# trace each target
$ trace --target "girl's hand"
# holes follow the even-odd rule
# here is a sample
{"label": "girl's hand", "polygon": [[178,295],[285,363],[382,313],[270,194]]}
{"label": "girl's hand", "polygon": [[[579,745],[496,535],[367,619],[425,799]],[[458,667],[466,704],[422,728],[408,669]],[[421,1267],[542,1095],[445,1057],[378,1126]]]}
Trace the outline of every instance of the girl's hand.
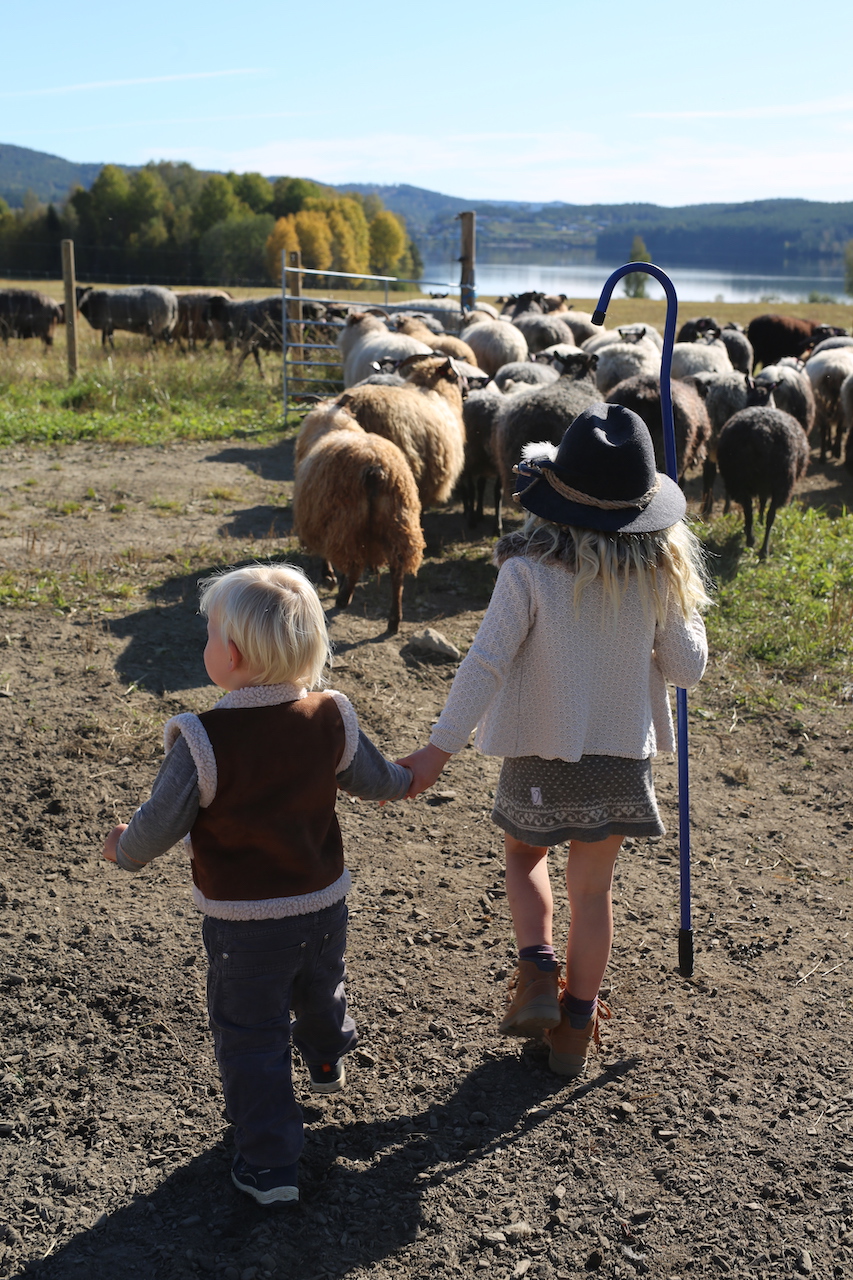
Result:
{"label": "girl's hand", "polygon": [[117,863],[117,850],[120,837],[127,828],[127,824],[119,824],[112,829],[104,844],[102,854],[103,858],[113,863]]}
{"label": "girl's hand", "polygon": [[405,798],[413,798],[429,788],[434,784],[452,754],[445,752],[431,744],[428,745],[404,758],[398,759],[396,763],[410,769],[413,775],[413,782]]}

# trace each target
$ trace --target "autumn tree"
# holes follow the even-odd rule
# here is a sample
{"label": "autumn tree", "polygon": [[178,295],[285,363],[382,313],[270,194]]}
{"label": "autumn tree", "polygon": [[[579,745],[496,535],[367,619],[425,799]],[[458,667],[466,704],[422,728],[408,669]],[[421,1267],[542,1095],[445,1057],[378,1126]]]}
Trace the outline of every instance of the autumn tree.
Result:
{"label": "autumn tree", "polygon": [[396,216],[386,209],[374,217],[369,226],[370,250],[370,266],[372,271],[379,275],[391,275],[403,253],[406,245],[406,233]]}

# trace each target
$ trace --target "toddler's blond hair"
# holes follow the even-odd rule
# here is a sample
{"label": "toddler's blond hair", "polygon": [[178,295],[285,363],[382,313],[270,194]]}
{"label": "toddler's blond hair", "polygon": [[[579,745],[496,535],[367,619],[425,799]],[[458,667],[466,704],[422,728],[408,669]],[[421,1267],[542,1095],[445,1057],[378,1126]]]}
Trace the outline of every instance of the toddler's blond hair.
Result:
{"label": "toddler's blond hair", "polygon": [[200,612],[218,628],[225,643],[232,640],[255,675],[253,683],[259,685],[286,683],[311,688],[324,682],[323,670],[332,657],[323,609],[315,589],[301,570],[290,564],[261,565],[257,564],[211,576],[200,581]]}

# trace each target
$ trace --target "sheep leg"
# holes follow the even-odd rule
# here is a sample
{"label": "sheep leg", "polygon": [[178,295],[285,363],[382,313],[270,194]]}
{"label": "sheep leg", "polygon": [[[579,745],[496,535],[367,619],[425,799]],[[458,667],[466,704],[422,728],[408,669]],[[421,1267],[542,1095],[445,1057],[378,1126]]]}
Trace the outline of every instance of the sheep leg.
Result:
{"label": "sheep leg", "polygon": [[398,633],[402,615],[402,601],[404,574],[403,568],[399,560],[389,564],[391,583],[391,604],[388,619],[387,631],[390,636]]}
{"label": "sheep leg", "polygon": [[763,542],[760,550],[758,554],[759,559],[763,560],[767,558],[770,533],[775,519],[778,503],[772,498],[768,511]]}
{"label": "sheep leg", "polygon": [[323,581],[335,585],[337,584],[337,576],[333,567],[330,561],[323,559],[321,569],[321,576]]}
{"label": "sheep leg", "polygon": [[752,496],[746,498],[743,504],[745,536],[746,545],[749,547],[754,547]]}
{"label": "sheep leg", "polygon": [[703,465],[703,488],[702,515],[707,518],[713,511],[714,496],[713,492],[717,469],[716,462],[707,457]]}
{"label": "sheep leg", "polygon": [[842,424],[839,417],[836,421],[832,449],[833,458],[841,458],[842,430]]}
{"label": "sheep leg", "polygon": [[476,522],[478,523],[483,519],[484,513],[484,500],[486,484],[486,477],[482,476],[478,478],[477,485]]}
{"label": "sheep leg", "polygon": [[845,469],[849,472],[853,472],[853,427],[852,425],[847,437],[845,448]]}
{"label": "sheep leg", "polygon": [[355,588],[363,571],[363,564],[349,565],[345,571],[338,571],[338,592],[335,602],[336,608],[345,609],[351,604]]}

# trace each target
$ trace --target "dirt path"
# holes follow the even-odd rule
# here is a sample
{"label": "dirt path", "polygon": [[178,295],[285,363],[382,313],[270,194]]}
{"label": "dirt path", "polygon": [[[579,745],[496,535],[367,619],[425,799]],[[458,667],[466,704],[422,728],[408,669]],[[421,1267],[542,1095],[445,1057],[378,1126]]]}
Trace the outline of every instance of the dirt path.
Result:
{"label": "dirt path", "polygon": [[[614,1015],[587,1078],[569,1086],[547,1072],[541,1049],[500,1041],[494,1030],[514,952],[502,881],[501,841],[488,816],[498,765],[469,748],[452,762],[437,794],[384,809],[342,798],[338,806],[356,889],[351,898],[350,995],[362,1036],[342,1097],[308,1101],[302,1204],[295,1213],[266,1214],[232,1190],[228,1177],[231,1147],[205,1020],[199,920],[190,901],[188,866],[178,849],[136,879],[99,861],[102,835],[144,798],[159,761],[162,721],[179,709],[208,707],[214,696],[204,677],[194,583],[206,568],[280,550],[289,527],[290,448],[201,444],[157,450],[82,447],[4,453],[0,480],[0,564],[22,573],[35,599],[51,574],[61,577],[75,612],[40,604],[0,612],[2,1019],[0,1276],[157,1278],[472,1277],[555,1280],[596,1272],[609,1277],[853,1275],[850,887],[853,816],[850,706],[785,713],[758,695],[748,715],[716,660],[690,704],[696,972],[691,982],[678,976],[676,766],[664,759],[656,773],[669,834],[658,842],[630,841],[617,869],[617,939],[607,981]],[[467,646],[489,595],[484,545],[466,543],[458,510],[429,515],[429,547],[455,546],[407,586],[401,635],[383,636],[387,579],[359,588],[352,612],[332,617],[337,659],[334,683],[351,697],[369,734],[393,756],[424,740],[452,680],[453,666],[413,655],[407,638],[426,623]],[[850,505],[850,481],[834,463],[810,481],[810,501]],[[557,902],[563,868],[552,854]]]}

